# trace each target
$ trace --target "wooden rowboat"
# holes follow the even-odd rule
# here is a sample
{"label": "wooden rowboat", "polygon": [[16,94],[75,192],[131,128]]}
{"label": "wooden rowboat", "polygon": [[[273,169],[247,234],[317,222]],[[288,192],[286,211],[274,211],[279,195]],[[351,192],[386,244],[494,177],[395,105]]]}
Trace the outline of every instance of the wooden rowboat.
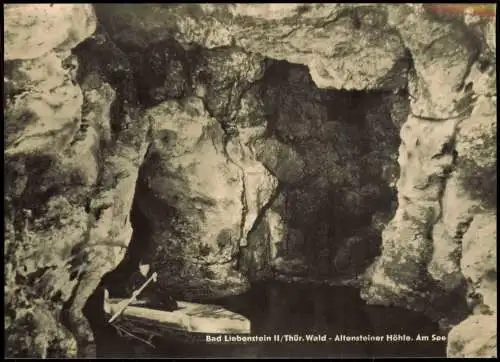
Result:
{"label": "wooden rowboat", "polygon": [[108,317],[117,314],[121,315],[113,321],[112,325],[131,336],[144,338],[143,342],[150,344],[153,338],[181,338],[185,340],[196,341],[205,340],[206,334],[251,334],[251,322],[243,316],[216,305],[194,303],[178,301],[178,309],[171,311],[165,311],[148,307],[145,301],[124,299],[112,299],[106,294],[104,305],[104,310]]}

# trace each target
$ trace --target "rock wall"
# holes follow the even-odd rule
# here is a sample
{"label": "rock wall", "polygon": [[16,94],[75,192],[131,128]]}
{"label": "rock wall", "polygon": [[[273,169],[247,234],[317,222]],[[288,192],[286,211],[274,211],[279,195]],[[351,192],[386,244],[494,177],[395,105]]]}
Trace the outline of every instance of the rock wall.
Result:
{"label": "rock wall", "polygon": [[[273,59],[308,65],[315,83],[322,88],[357,90],[368,89],[392,89],[404,86],[405,80],[399,75],[405,74],[404,45],[398,35],[387,23],[387,15],[380,6],[345,4],[269,4],[258,6],[242,4],[228,4],[216,6],[211,4],[186,4],[173,6],[158,4],[152,6],[144,4],[119,6],[109,5],[97,5],[99,16],[117,41],[141,46],[173,37],[182,44],[198,44],[210,49],[221,47],[235,46],[253,53],[259,53]],[[362,74],[358,69],[365,69]]]}
{"label": "rock wall", "polygon": [[[246,290],[249,280],[267,277],[314,281],[358,280],[362,275],[362,296],[368,303],[401,306],[429,313],[449,334],[449,356],[496,356],[496,329],[489,326],[496,321],[496,210],[496,50],[494,20],[472,16],[437,14],[421,5],[314,4],[179,4],[61,5],[5,5],[5,171],[6,329],[9,356],[91,356],[93,336],[82,309],[102,278],[122,262],[130,242],[134,243],[134,262],[147,261],[160,273],[160,287],[184,298],[217,297]],[[150,234],[132,236],[130,213],[133,202],[150,224]],[[468,328],[479,323],[489,325],[470,338]]]}
{"label": "rock wall", "polygon": [[[172,293],[176,292],[185,298],[232,295],[244,291],[248,286],[246,279],[236,271],[236,262],[241,240],[246,238],[246,234],[252,226],[263,203],[267,202],[276,185],[274,178],[259,163],[250,161],[242,160],[233,161],[226,149],[222,127],[204,108],[202,100],[198,98],[186,98],[182,102],[168,101],[148,110],[144,116],[152,119],[153,141],[141,172],[141,180],[144,184],[138,206],[148,218],[153,221],[152,230],[153,246],[146,252],[150,254],[145,257],[160,273],[160,285]],[[170,217],[160,210],[171,210]]]}
{"label": "rock wall", "polygon": [[490,342],[497,332],[488,326],[475,338],[466,339],[464,326],[476,323],[477,316],[466,317],[470,312],[482,314],[481,318],[487,326],[496,322],[496,267],[491,263],[496,241],[496,177],[496,91],[495,84],[496,78],[494,50],[488,43],[490,20],[479,19],[471,23],[441,18],[425,12],[400,12],[395,9],[390,14],[404,41],[412,53],[415,66],[414,76],[409,80],[412,91],[411,114],[401,130],[401,145],[399,151],[400,177],[398,183],[398,209],[394,218],[384,230],[382,255],[372,266],[367,274],[369,281],[363,292],[365,299],[372,303],[396,304],[424,311],[440,322],[444,330],[450,330],[448,356],[496,356],[496,350]]}
{"label": "rock wall", "polygon": [[[7,355],[22,357],[67,357],[92,354],[93,334],[83,312],[86,301],[99,284],[102,276],[116,267],[125,253],[132,232],[129,215],[139,168],[144,156],[146,127],[138,121],[136,102],[127,73],[129,67],[117,48],[104,37],[95,33],[97,21],[91,5],[12,5],[5,8],[5,130],[5,219],[6,230],[5,239],[6,317]],[[79,44],[86,49],[81,53],[73,48]]]}
{"label": "rock wall", "polygon": [[[355,281],[377,253],[381,229],[372,227],[372,219],[387,219],[391,216],[396,167],[397,132],[408,107],[404,94],[380,91],[365,95],[361,92],[342,93],[317,88],[305,67],[267,59],[247,53],[237,48],[184,49],[174,41],[163,41],[140,52],[136,45],[122,44],[131,59],[138,79],[149,70],[152,56],[167,68],[176,63],[175,69],[183,69],[182,73],[158,72],[153,83],[141,82],[140,93],[148,106],[143,119],[152,124],[151,144],[140,174],[140,194],[136,195],[140,209],[154,223],[151,242],[142,241],[146,250],[144,256],[161,274],[165,289],[183,298],[195,298],[233,294],[248,287],[247,277],[251,280],[273,277],[334,282],[342,270],[344,280]],[[217,247],[220,232],[228,233],[228,247]],[[352,224],[345,231],[334,230],[347,222]],[[336,269],[329,269],[329,260],[336,258]],[[168,96],[169,88],[182,90]],[[333,219],[338,219],[335,229],[330,227]],[[312,267],[321,264],[322,271]],[[304,271],[295,276],[297,268]],[[176,78],[172,74],[185,74]]]}

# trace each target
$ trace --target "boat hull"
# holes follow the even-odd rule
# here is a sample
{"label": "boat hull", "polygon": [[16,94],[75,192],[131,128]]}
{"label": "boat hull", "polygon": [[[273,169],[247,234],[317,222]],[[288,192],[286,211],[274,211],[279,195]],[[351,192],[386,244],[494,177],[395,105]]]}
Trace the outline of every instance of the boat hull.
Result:
{"label": "boat hull", "polygon": [[[243,316],[216,305],[191,303],[182,301],[177,302],[179,308],[171,312],[148,308],[145,302],[137,301],[127,306],[112,324],[129,331],[135,335],[147,336],[150,341],[153,337],[170,338],[197,341],[206,340],[206,335],[215,334],[251,334],[251,322]],[[110,299],[106,301],[105,310],[109,318],[120,310],[122,305],[128,301],[124,299]]]}

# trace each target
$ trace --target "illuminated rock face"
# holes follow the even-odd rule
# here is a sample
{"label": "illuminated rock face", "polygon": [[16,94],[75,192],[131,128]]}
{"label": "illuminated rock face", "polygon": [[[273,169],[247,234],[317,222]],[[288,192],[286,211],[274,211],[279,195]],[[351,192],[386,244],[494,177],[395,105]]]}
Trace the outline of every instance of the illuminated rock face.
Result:
{"label": "illuminated rock face", "polygon": [[[489,327],[474,341],[463,344],[465,326],[475,322],[471,316],[454,328],[475,307],[476,313],[486,313],[481,317],[486,323],[494,325],[496,318],[496,288],[490,283],[496,283],[496,267],[491,264],[489,257],[497,254],[492,249],[496,239],[496,145],[496,97],[494,65],[496,61],[491,46],[478,40],[482,31],[488,37],[489,24],[483,20],[483,27],[469,29],[458,22],[449,21],[440,26],[435,16],[422,17],[411,13],[404,14],[392,11],[391,18],[411,52],[415,63],[414,74],[410,79],[410,89],[415,84],[411,106],[411,114],[401,130],[401,144],[399,150],[400,177],[398,183],[398,211],[383,232],[382,254],[368,270],[363,296],[370,303],[394,304],[422,310],[439,320],[445,330],[451,329],[448,353],[454,356],[496,356],[496,347],[485,340],[492,337]],[[420,27],[428,29],[418,37]]]}
{"label": "illuminated rock face", "polygon": [[[187,98],[183,102],[169,101],[147,110],[145,116],[151,119],[153,140],[141,171],[141,179],[144,197],[138,200],[140,209],[151,221],[153,245],[146,258],[151,260],[153,267],[159,271],[160,285],[166,290],[177,291],[185,298],[206,296],[213,297],[237,294],[245,291],[248,286],[246,279],[236,271],[236,263],[240,245],[253,225],[263,204],[267,203],[276,187],[276,180],[261,164],[251,159],[236,158],[237,154],[226,148],[223,131],[220,124],[208,114],[200,98]],[[161,209],[171,209],[172,217],[159,217],[166,214]]]}
{"label": "illuminated rock face", "polygon": [[[87,352],[93,336],[82,310],[103,276],[120,264],[130,241],[144,249],[138,258],[148,260],[161,276],[160,287],[188,298],[212,297],[238,293],[248,288],[248,280],[272,277],[294,280],[334,281],[340,277],[354,281],[362,274],[362,295],[368,303],[402,306],[426,312],[449,330],[449,356],[496,356],[495,329],[489,327],[496,319],[496,211],[496,49],[494,20],[469,21],[407,5],[319,4],[183,4],[177,5],[141,4],[96,5],[5,5],[5,76],[4,81],[6,180],[5,248],[8,355],[65,357]],[[133,234],[130,213],[134,196],[136,206],[152,226],[146,235]],[[489,325],[476,333],[478,322]]]}
{"label": "illuminated rock face", "polygon": [[[139,168],[144,156],[147,125],[139,123],[134,96],[125,89],[132,79],[127,77],[127,62],[108,40],[91,37],[97,22],[91,5],[12,5],[6,9],[5,115],[6,195],[5,235],[6,293],[6,332],[8,336],[7,354],[37,357],[69,357],[84,353],[93,342],[92,332],[83,312],[86,301],[95,290],[104,274],[116,268],[126,251],[132,232],[129,216]],[[94,53],[97,41],[101,54]],[[120,83],[116,82],[117,73],[121,78]]]}
{"label": "illuminated rock face", "polygon": [[389,26],[386,11],[379,6],[343,4],[303,4],[271,5],[254,5],[232,4],[221,5],[205,4],[187,4],[183,5],[127,5],[123,6],[97,5],[97,11],[117,42],[142,46],[172,37],[183,44],[198,44],[209,49],[232,46],[254,53],[260,53],[270,58],[308,65],[313,79],[318,87],[325,88],[353,90],[376,89],[392,89],[404,86],[407,63],[404,59],[405,53],[404,45],[397,33]]}
{"label": "illuminated rock face", "polygon": [[4,60],[11,60],[20,59],[25,60],[38,58],[53,51],[60,52],[71,50],[94,32],[97,24],[93,6],[89,4],[82,5],[78,4],[33,4],[29,5],[4,5],[4,33],[5,49]]}

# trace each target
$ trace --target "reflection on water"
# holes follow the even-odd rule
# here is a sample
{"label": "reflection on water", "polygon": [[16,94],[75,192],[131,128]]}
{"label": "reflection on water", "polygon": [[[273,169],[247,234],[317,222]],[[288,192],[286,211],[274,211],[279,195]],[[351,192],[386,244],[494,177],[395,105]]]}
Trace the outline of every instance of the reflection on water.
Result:
{"label": "reflection on water", "polygon": [[[216,300],[205,301],[223,306],[250,319],[252,324],[252,333],[258,335],[302,335],[311,334],[326,335],[334,340],[337,335],[354,336],[379,336],[396,335],[396,340],[404,335],[414,338],[419,334],[425,336],[440,335],[437,325],[420,314],[396,308],[368,306],[360,299],[358,290],[350,287],[322,287],[274,282],[255,284],[247,294]],[[139,342],[118,337],[112,327],[102,325],[96,327],[96,337],[98,344],[98,354],[102,357],[158,357],[303,357],[405,357],[413,356],[428,357],[445,357],[445,342],[420,341],[378,342],[341,342],[337,341],[317,342],[250,343],[244,344],[197,343],[186,341],[154,340],[155,350]]]}

